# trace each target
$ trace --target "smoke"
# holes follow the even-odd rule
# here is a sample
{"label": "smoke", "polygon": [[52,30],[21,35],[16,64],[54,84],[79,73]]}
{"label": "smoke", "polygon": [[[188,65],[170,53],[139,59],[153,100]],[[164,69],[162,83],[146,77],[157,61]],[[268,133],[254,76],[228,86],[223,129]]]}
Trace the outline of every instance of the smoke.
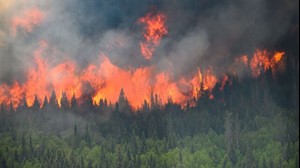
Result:
{"label": "smoke", "polygon": [[[80,68],[85,68],[88,64],[97,62],[100,53],[106,55],[112,63],[123,69],[129,69],[147,66],[156,67],[156,71],[166,71],[172,73],[175,78],[184,75],[195,73],[198,67],[215,67],[214,71],[217,75],[225,71],[237,56],[254,52],[254,48],[273,48],[279,39],[286,35],[292,26],[292,19],[299,15],[298,1],[264,0],[244,1],[240,0],[214,1],[198,1],[194,0],[182,1],[158,1],[154,0],[150,1],[142,0],[116,1],[91,0],[87,1],[40,1],[36,0],[26,3],[20,0],[0,2],[0,82],[11,82],[15,80],[22,80],[23,72],[34,64],[34,56],[33,51],[38,48],[40,40],[46,40],[51,48],[44,56],[52,64],[56,64],[62,60],[71,59],[75,61]],[[145,60],[140,53],[139,43],[142,39],[142,27],[137,23],[137,19],[154,10],[164,12],[167,17],[168,34],[162,39],[161,44],[155,49],[152,60]],[[14,31],[12,23],[13,18],[30,19],[23,16],[25,12],[32,9],[38,9],[43,16],[40,21],[26,23],[16,26]]]}
{"label": "smoke", "polygon": [[168,59],[171,63],[169,64],[173,66],[171,68],[174,73],[175,74],[179,74],[180,76],[184,74],[188,74],[193,71],[197,70],[197,66],[202,65],[206,65],[204,64],[199,64],[198,60],[201,60],[209,46],[209,43],[207,35],[203,30],[196,30],[191,32],[190,32],[177,42],[173,44],[172,48],[168,54]]}

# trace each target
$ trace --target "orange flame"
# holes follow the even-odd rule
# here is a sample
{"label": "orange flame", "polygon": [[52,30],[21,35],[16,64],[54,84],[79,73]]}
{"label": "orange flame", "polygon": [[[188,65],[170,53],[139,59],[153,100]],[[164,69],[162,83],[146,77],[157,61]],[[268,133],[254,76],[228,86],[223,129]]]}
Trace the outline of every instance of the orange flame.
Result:
{"label": "orange flame", "polygon": [[275,66],[282,58],[285,53],[283,52],[275,52],[275,54],[273,56],[265,50],[256,50],[251,60],[250,65],[253,77],[257,77],[261,74],[262,70],[267,71],[265,70],[271,69],[274,73],[275,67]]}
{"label": "orange flame", "polygon": [[145,41],[140,43],[141,52],[145,59],[146,59],[150,60],[152,57],[156,47],[160,44],[160,41],[162,37],[168,33],[166,26],[166,15],[162,13],[158,12],[156,13],[149,13],[145,16],[139,19],[138,22],[141,23],[145,24],[145,31],[143,34],[144,39],[145,37]]}
{"label": "orange flame", "polygon": [[13,36],[16,36],[17,31],[18,27],[22,28],[27,32],[32,32],[33,26],[39,25],[43,20],[44,18],[44,14],[40,9],[36,8],[31,8],[33,9],[29,9],[22,12],[20,16],[16,16],[12,19],[11,24],[11,31]]}
{"label": "orange flame", "polygon": [[[95,105],[98,105],[100,100],[106,98],[112,102],[116,102],[121,88],[123,88],[127,98],[133,107],[139,107],[146,99],[148,102],[152,92],[158,95],[162,103],[166,103],[168,98],[172,98],[174,102],[182,104],[190,97],[187,93],[192,92],[191,81],[184,79],[187,83],[173,81],[171,74],[164,72],[154,74],[153,67],[146,67],[129,70],[122,69],[111,63],[109,59],[104,55],[100,53],[100,58],[102,61],[98,64],[91,64],[79,72],[78,69],[73,61],[67,60],[64,62],[53,66],[49,65],[47,60],[43,58],[46,53],[46,51],[49,47],[46,41],[41,41],[38,49],[34,52],[35,62],[35,66],[27,71],[27,80],[23,83],[14,82],[14,84],[10,86],[6,84],[0,85],[0,102],[8,106],[11,100],[15,109],[21,102],[24,96],[29,107],[34,104],[35,95],[36,95],[41,105],[45,96],[50,97],[52,91],[54,90],[56,93],[59,106],[61,106],[60,101],[62,97],[62,92],[65,92],[69,101],[74,93],[77,99],[85,95],[90,95]],[[183,91],[180,89],[179,85],[189,85],[187,90]],[[199,83],[193,83],[198,86],[199,86]]]}
{"label": "orange flame", "polygon": [[271,60],[272,62],[277,63],[280,61],[285,53],[286,52],[276,52]]}
{"label": "orange flame", "polygon": [[200,82],[203,82],[203,88],[204,90],[208,90],[211,91],[213,89],[217,82],[218,81],[216,76],[214,75],[213,74],[211,69],[207,69],[207,70],[203,75],[201,72],[199,68],[198,69],[198,74]]}
{"label": "orange flame", "polygon": [[[142,67],[135,69],[123,69],[113,64],[108,57],[101,53],[99,63],[91,64],[83,69],[79,69],[74,61],[70,60],[65,60],[64,62],[54,65],[49,64],[45,56],[50,45],[45,41],[40,41],[38,49],[33,53],[35,66],[31,68],[27,71],[26,80],[22,83],[15,81],[10,85],[4,83],[0,85],[0,103],[4,103],[7,107],[12,102],[13,108],[17,108],[22,103],[24,98],[29,107],[33,106],[36,95],[41,105],[45,96],[50,97],[52,91],[55,91],[57,95],[58,105],[61,106],[60,101],[65,91],[68,100],[70,100],[74,93],[77,99],[87,95],[91,97],[94,104],[99,105],[100,99],[107,99],[113,102],[118,100],[119,93],[122,87],[128,100],[133,107],[138,107],[143,104],[144,100],[148,101],[152,93],[157,94],[162,103],[167,103],[169,98],[172,98],[173,102],[178,103],[182,105],[188,101],[197,96],[198,91],[202,89],[210,93],[209,98],[213,100],[214,96],[211,93],[217,82],[221,83],[220,89],[222,91],[229,77],[226,74],[221,81],[217,77],[213,72],[212,68],[207,69],[202,72],[198,69],[191,80],[185,77],[174,79],[172,72],[157,72],[153,66],[146,67]],[[137,21],[145,24],[144,41],[140,43],[141,52],[145,59],[151,59],[156,48],[160,43],[162,37],[168,33],[166,26],[166,15],[162,13],[159,12],[155,13],[149,13]],[[275,69],[277,63],[283,58],[284,52],[276,52],[272,58],[266,50],[257,50],[249,63],[248,56],[244,55],[235,61],[241,62],[247,67],[249,66],[254,77],[260,76],[262,70]],[[36,8],[25,11],[19,16],[13,18],[11,23],[12,27],[12,35],[16,35],[18,28],[22,28],[27,32],[31,32],[35,26],[41,23],[44,18],[43,12]]]}
{"label": "orange flame", "polygon": [[200,69],[199,67],[197,73],[192,80],[188,82],[188,83],[192,84],[193,88],[192,94],[193,92],[193,97],[197,97],[198,91],[202,90],[201,89],[201,83],[204,91],[209,91],[210,97],[210,99],[213,99],[213,95],[211,93],[212,90],[215,86],[218,81],[217,77],[212,73],[212,69],[211,68],[206,70],[205,74],[204,72],[203,74]]}
{"label": "orange flame", "polygon": [[[135,69],[124,70],[111,63],[107,56],[101,53],[99,64],[91,64],[84,69],[80,70],[72,60],[67,60],[56,65],[47,64],[48,60],[43,58],[47,53],[49,46],[46,41],[40,41],[38,49],[34,52],[35,62],[35,66],[27,71],[27,78],[25,82],[21,83],[15,81],[12,85],[4,84],[0,85],[0,103],[4,103],[7,107],[12,102],[14,108],[18,107],[22,102],[25,97],[28,106],[32,106],[36,95],[41,105],[45,96],[49,97],[54,89],[56,93],[59,106],[61,106],[60,101],[62,97],[62,92],[65,92],[69,101],[74,93],[77,99],[86,95],[91,96],[94,104],[98,105],[100,100],[105,98],[113,102],[117,101],[120,90],[123,88],[126,96],[131,105],[136,108],[143,104],[144,100],[148,101],[152,93],[157,94],[162,103],[167,103],[169,98],[172,98],[173,102],[183,105],[194,97],[196,97],[199,90],[202,89],[209,92],[209,99],[215,98],[211,93],[217,82],[221,82],[220,90],[222,90],[229,79],[225,74],[220,81],[213,72],[212,67],[202,72],[199,67],[192,79],[182,77],[177,80],[173,79],[171,72],[160,72],[156,73],[155,67],[143,67]],[[275,52],[273,56],[269,54],[266,50],[257,50],[250,62],[251,71],[254,77],[258,76],[264,70],[276,68],[276,64],[282,59],[284,52]]]}

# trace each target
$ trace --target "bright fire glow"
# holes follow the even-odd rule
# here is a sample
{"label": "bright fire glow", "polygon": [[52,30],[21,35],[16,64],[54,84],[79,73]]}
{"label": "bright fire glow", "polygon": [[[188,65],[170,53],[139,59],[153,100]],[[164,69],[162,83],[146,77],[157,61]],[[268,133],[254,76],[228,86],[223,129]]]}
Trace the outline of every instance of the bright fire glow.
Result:
{"label": "bright fire glow", "polygon": [[150,60],[152,57],[156,47],[160,44],[161,38],[168,33],[166,26],[166,15],[162,13],[158,12],[156,13],[149,13],[145,16],[139,19],[138,22],[144,24],[145,26],[145,31],[143,34],[145,41],[141,42],[140,44],[141,52],[145,59],[146,59]]}
{"label": "bright fire glow", "polygon": [[[77,99],[86,95],[90,95],[97,106],[99,103],[100,99],[107,99],[113,102],[117,101],[120,90],[123,88],[127,98],[133,107],[139,107],[146,99],[149,103],[150,94],[154,93],[158,95],[162,103],[166,103],[168,98],[172,98],[174,102],[182,104],[192,97],[193,88],[200,86],[199,79],[193,82],[183,78],[179,82],[173,81],[171,74],[164,72],[153,74],[153,70],[152,67],[145,67],[132,70],[124,70],[111,63],[109,59],[105,55],[101,54],[99,64],[91,64],[86,68],[78,72],[76,65],[73,61],[67,60],[64,62],[51,67],[47,62],[47,60],[42,57],[48,47],[49,49],[47,42],[41,41],[38,49],[34,52],[35,62],[35,66],[27,71],[27,79],[23,84],[16,81],[13,85],[9,86],[5,84],[0,85],[0,102],[2,102],[6,105],[9,105],[12,101],[14,109],[19,105],[24,96],[25,96],[28,106],[32,106],[36,94],[41,105],[45,96],[49,98],[53,89],[56,93],[59,105],[63,90],[66,94],[69,101],[74,93]],[[203,79],[205,89],[211,89],[216,82],[216,77],[213,76],[209,70]],[[178,85],[184,86],[187,90],[183,90],[178,87]]]}
{"label": "bright fire glow", "polygon": [[[47,64],[47,59],[43,58],[45,51],[50,47],[46,41],[40,41],[38,49],[33,53],[35,58],[35,66],[28,70],[27,75],[27,79],[23,84],[16,81],[12,85],[4,84],[0,85],[0,101],[7,106],[12,102],[14,108],[21,104],[25,96],[28,106],[32,106],[36,94],[41,105],[45,96],[49,98],[53,89],[56,93],[59,105],[60,107],[60,100],[64,91],[66,94],[69,101],[74,93],[78,100],[83,96],[91,96],[94,104],[99,105],[100,99],[107,99],[113,102],[117,102],[121,88],[123,88],[126,96],[132,106],[136,108],[141,106],[146,99],[149,102],[150,95],[153,93],[158,95],[162,103],[166,103],[170,97],[176,103],[183,105],[188,101],[197,96],[197,92],[201,89],[201,82],[204,90],[210,92],[209,99],[214,98],[211,92],[219,81],[221,85],[220,89],[222,91],[229,77],[226,75],[219,79],[213,72],[212,67],[202,72],[199,67],[192,80],[182,77],[178,80],[174,80],[171,73],[164,72],[154,73],[154,67],[142,67],[137,69],[127,70],[122,69],[111,63],[107,56],[101,53],[99,57],[99,64],[91,64],[84,69],[79,71],[75,62],[71,60],[67,60],[54,66]],[[284,52],[277,52],[271,57],[266,50],[257,50],[254,54],[250,64],[253,76],[256,77],[264,70],[275,67],[276,63],[282,59]]]}
{"label": "bright fire glow", "polygon": [[275,54],[273,55],[265,50],[256,50],[251,60],[250,65],[253,77],[258,77],[262,72],[267,70],[270,69],[273,71],[275,70],[275,66],[282,58],[282,56],[286,53],[282,52],[275,52]]}
{"label": "bright fire glow", "polygon": [[[26,73],[26,80],[22,82],[16,81],[9,84],[5,83],[0,84],[0,102],[7,106],[12,104],[15,109],[25,101],[29,107],[34,105],[35,95],[38,99],[41,107],[45,96],[49,98],[54,90],[57,97],[58,105],[61,106],[60,101],[64,92],[69,102],[74,94],[80,105],[83,97],[90,96],[95,105],[99,105],[100,100],[106,99],[114,104],[118,99],[119,94],[122,87],[130,104],[136,108],[140,107],[145,101],[149,102],[151,94],[157,94],[162,104],[167,103],[170,98],[176,103],[183,105],[198,96],[198,92],[202,89],[209,93],[209,98],[213,99],[212,91],[219,82],[221,85],[219,89],[223,90],[229,78],[226,74],[219,76],[214,72],[214,67],[200,70],[201,66],[192,74],[188,74],[185,76],[174,78],[173,72],[167,71],[157,71],[153,65],[143,67],[128,69],[123,69],[113,64],[110,60],[108,56],[100,52],[98,62],[91,63],[83,69],[77,66],[76,61],[68,59],[56,64],[50,64],[47,55],[47,51],[52,48],[46,40],[41,40],[37,49],[33,52],[34,64]],[[145,41],[140,43],[142,53],[145,59],[151,59],[156,48],[160,43],[162,37],[168,33],[166,26],[166,15],[157,11],[156,13],[149,13],[137,21],[144,24],[145,31],[143,35]],[[256,77],[268,69],[275,71],[277,63],[281,61],[285,53],[276,51],[273,55],[265,50],[256,50],[251,58],[246,55],[237,58],[235,62],[245,64],[244,68],[251,68],[252,75]],[[11,24],[11,32],[15,36],[19,28],[23,28],[27,32],[33,31],[33,27],[41,23],[44,18],[44,14],[38,8],[34,8],[25,11],[19,16],[13,18]],[[122,40],[119,44],[122,45]]]}

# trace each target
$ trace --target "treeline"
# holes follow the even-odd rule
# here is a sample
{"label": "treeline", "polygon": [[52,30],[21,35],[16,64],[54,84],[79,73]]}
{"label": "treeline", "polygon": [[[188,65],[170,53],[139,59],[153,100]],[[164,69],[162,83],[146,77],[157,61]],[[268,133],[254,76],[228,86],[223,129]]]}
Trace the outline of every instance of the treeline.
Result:
{"label": "treeline", "polygon": [[214,99],[209,98],[211,93],[200,89],[194,100],[183,107],[169,99],[168,103],[162,104],[158,95],[151,95],[150,102],[145,101],[141,108],[137,109],[132,108],[126,97],[126,93],[121,89],[117,103],[112,103],[101,99],[98,106],[94,105],[89,94],[78,101],[74,95],[71,100],[67,100],[64,92],[60,101],[61,106],[58,106],[58,101],[54,91],[49,99],[46,97],[41,108],[41,104],[36,97],[32,107],[28,107],[25,100],[17,109],[1,107],[0,116],[0,155],[1,167],[271,167],[299,167],[299,108],[293,97],[285,97],[289,95],[287,85],[282,85],[280,76],[274,79],[274,74],[268,72],[263,77],[252,79],[245,79],[241,81],[232,76],[222,91],[220,83],[212,92]]}

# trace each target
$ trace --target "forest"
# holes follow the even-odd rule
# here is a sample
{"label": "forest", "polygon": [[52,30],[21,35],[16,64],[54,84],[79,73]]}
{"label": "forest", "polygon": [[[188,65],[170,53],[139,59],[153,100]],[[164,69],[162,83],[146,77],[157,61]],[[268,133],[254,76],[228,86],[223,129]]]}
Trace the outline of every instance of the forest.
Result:
{"label": "forest", "polygon": [[[219,82],[211,93],[200,88],[197,95],[192,102],[182,106],[173,102],[171,96],[166,104],[162,104],[158,95],[152,94],[149,102],[145,101],[141,108],[132,108],[122,88],[117,102],[113,103],[105,99],[100,101],[98,106],[93,103],[90,95],[86,95],[79,100],[75,99],[75,95],[69,101],[64,93],[59,101],[54,90],[49,100],[46,96],[44,101],[40,103],[36,97],[33,106],[29,107],[24,99],[23,103],[15,109],[11,106],[7,107],[2,104],[0,111],[0,167],[22,167],[26,168],[43,167],[68,167],[91,168],[110,167],[123,168],[184,167],[229,167],[260,167],[264,168],[299,167],[299,106],[298,102],[299,82],[299,73],[288,67],[285,72],[274,75],[270,70],[260,77],[248,79],[239,79],[232,75],[222,91]],[[214,96],[212,100],[210,94]]]}
{"label": "forest", "polygon": [[0,168],[299,168],[299,0],[226,0],[222,1],[214,0],[90,0],[86,1],[80,0],[0,0]]}

